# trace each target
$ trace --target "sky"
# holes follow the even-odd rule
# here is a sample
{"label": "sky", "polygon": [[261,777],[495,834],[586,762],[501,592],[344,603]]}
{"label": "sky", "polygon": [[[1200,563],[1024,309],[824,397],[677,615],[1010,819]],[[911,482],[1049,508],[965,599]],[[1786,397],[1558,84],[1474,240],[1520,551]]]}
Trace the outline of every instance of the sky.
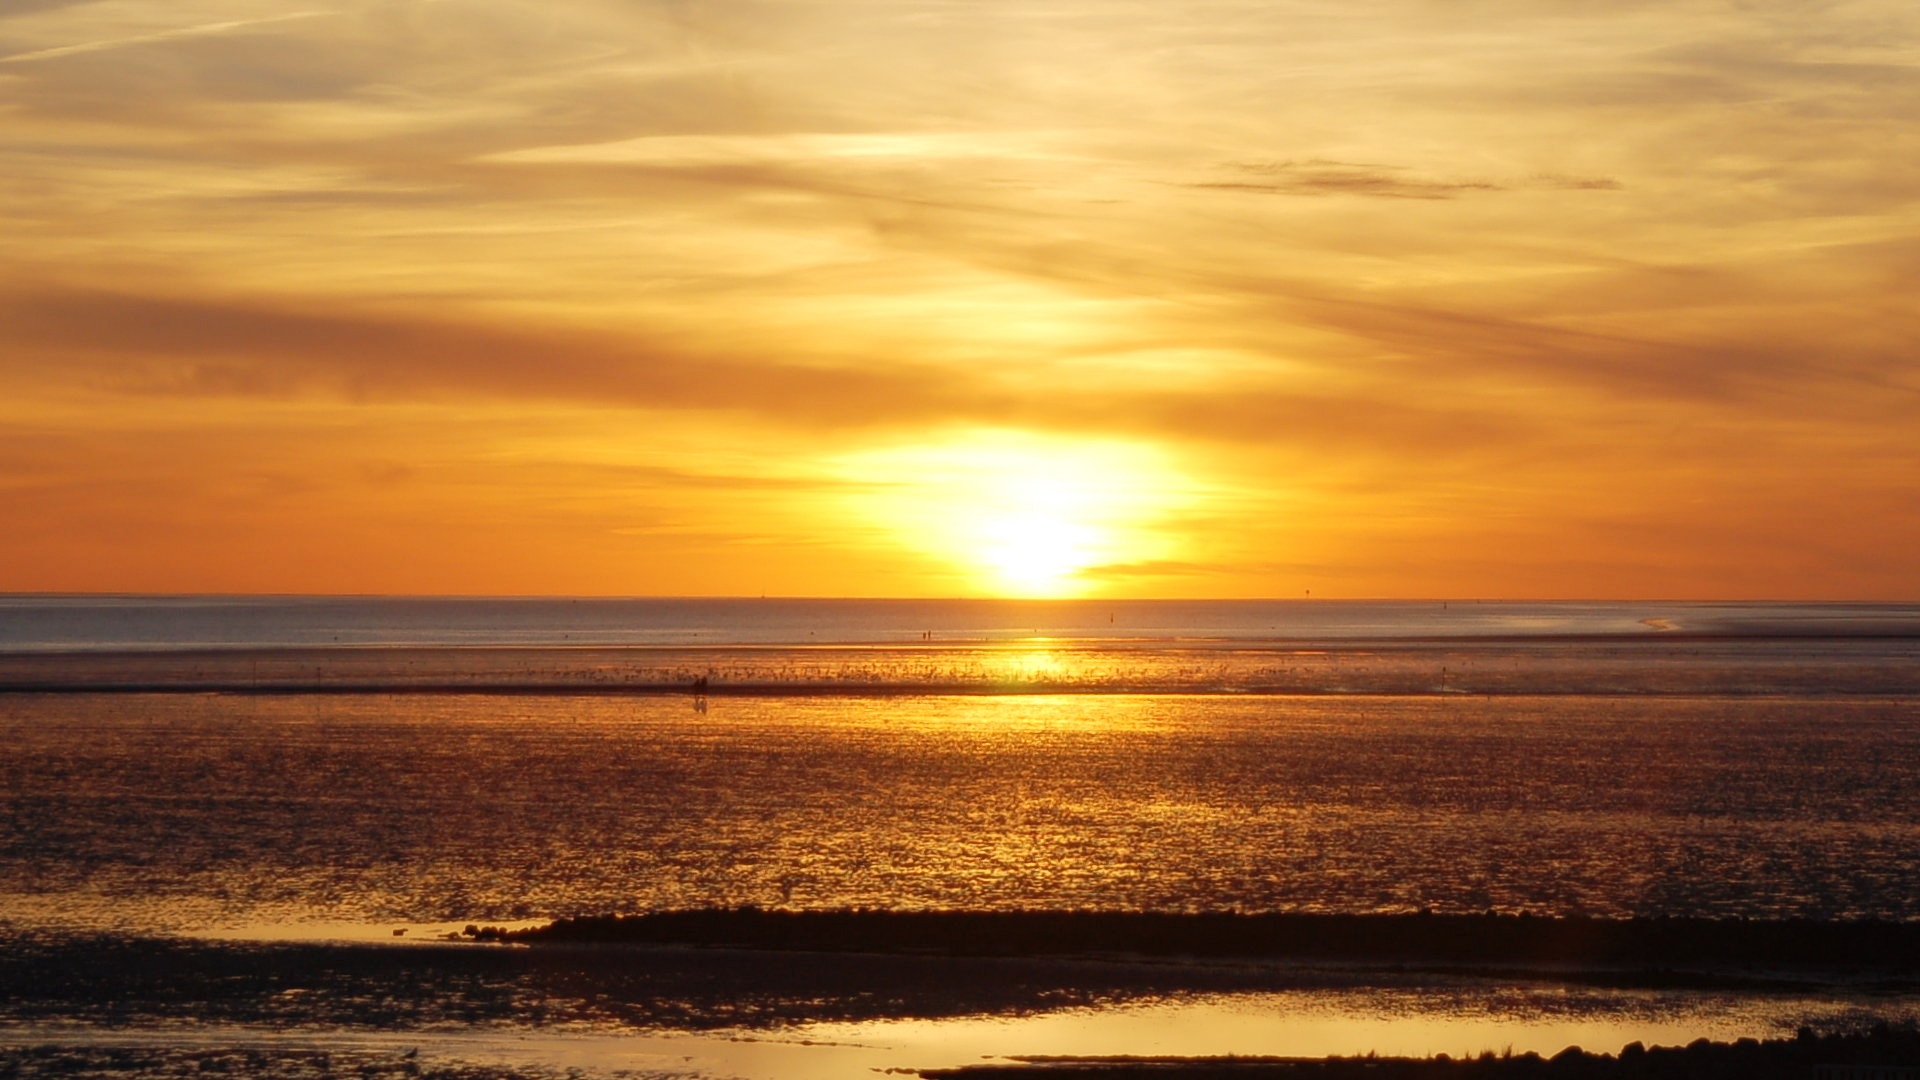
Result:
{"label": "sky", "polygon": [[1920,598],[1920,7],[1907,0],[1367,0],[3,0],[0,30],[0,590],[862,596]]}

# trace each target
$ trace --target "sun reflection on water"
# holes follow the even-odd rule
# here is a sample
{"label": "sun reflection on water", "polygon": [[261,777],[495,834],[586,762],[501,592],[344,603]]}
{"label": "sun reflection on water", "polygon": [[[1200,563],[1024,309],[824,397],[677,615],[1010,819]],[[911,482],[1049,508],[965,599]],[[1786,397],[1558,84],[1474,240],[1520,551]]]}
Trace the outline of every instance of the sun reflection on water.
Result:
{"label": "sun reflection on water", "polygon": [[[714,698],[703,714],[683,696],[74,696],[10,700],[0,712],[0,786],[36,808],[0,859],[0,902],[21,923],[203,930],[275,922],[363,922],[380,928],[705,906],[1204,909],[1717,914],[1755,917],[1914,918],[1920,867],[1915,791],[1920,725],[1910,701],[1785,699],[1124,696],[1042,693]],[[963,676],[1045,679],[1064,656],[1040,640],[974,652]],[[1881,748],[1873,757],[1833,756],[1840,743]]]}

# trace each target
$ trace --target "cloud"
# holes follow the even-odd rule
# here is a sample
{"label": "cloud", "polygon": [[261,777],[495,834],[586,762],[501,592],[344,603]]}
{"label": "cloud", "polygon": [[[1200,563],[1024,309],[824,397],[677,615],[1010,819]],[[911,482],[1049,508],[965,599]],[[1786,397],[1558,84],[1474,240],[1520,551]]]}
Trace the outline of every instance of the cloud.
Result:
{"label": "cloud", "polygon": [[1503,186],[1484,180],[1437,180],[1408,175],[1399,167],[1314,160],[1305,162],[1277,161],[1232,162],[1225,167],[1250,179],[1188,183],[1191,188],[1270,194],[1319,196],[1340,194],[1399,199],[1452,199],[1465,192],[1501,191]]}
{"label": "cloud", "polygon": [[44,48],[0,57],[0,64],[9,64],[42,61],[133,46],[230,33],[236,30],[320,17],[335,13],[323,11],[301,11],[260,18],[213,22],[131,36],[102,39]]}
{"label": "cloud", "polygon": [[95,2],[95,0],[10,0],[6,15],[16,17],[38,12],[51,11]]}
{"label": "cloud", "polygon": [[322,394],[353,400],[401,400],[515,396],[657,408],[749,411],[802,423],[899,423],[953,392],[951,378],[929,370],[820,367],[710,355],[670,342],[563,331],[531,332],[411,316],[299,309],[231,298],[190,298],[23,286],[7,290],[0,304],[9,333],[0,361],[22,376],[44,368],[51,356],[83,367],[98,386],[126,392],[172,395],[294,397]]}
{"label": "cloud", "polygon": [[1047,148],[1050,133],[1022,131],[919,132],[921,131],[837,133],[799,132],[755,135],[657,135],[599,143],[534,147],[481,155],[480,162],[512,164],[603,164],[682,168],[736,165],[862,163],[899,161],[938,162],[948,159],[998,159],[1041,156],[1067,158]]}
{"label": "cloud", "polygon": [[[295,478],[324,474],[327,447],[413,470],[353,473],[351,489],[433,498],[466,523],[489,483],[538,508],[631,501],[637,521],[719,522],[742,502],[805,501],[822,455],[982,426],[1157,443],[1244,502],[1191,530],[1273,546],[1273,492],[1313,491],[1327,504],[1284,525],[1310,537],[1460,532],[1504,513],[1572,521],[1601,488],[1635,521],[1751,475],[1756,497],[1913,474],[1920,272],[1911,212],[1920,202],[1920,73],[1900,48],[1918,24],[1911,4],[1590,5],[1561,0],[1391,0],[1369,10],[1328,2],[929,4],[483,0],[350,5],[324,18],[311,0],[187,0],[174,4],[21,0],[0,16],[0,235],[0,416],[183,435],[254,414],[333,426],[274,470]],[[193,458],[208,507],[311,498],[241,468],[279,437],[263,426]],[[1110,571],[1114,582],[1223,584],[1260,574],[1251,561],[1208,550]],[[442,447],[441,465],[394,456],[413,416],[487,418],[483,432]],[[121,442],[93,473],[103,507],[116,470],[149,478],[136,442]],[[1880,503],[1861,533],[1900,526]]]}
{"label": "cloud", "polygon": [[1270,561],[1244,561],[1207,563],[1178,560],[1145,560],[1136,562],[1102,564],[1082,569],[1074,576],[1094,581],[1114,583],[1129,583],[1162,579],[1229,578],[1264,577],[1278,575],[1325,574],[1332,568],[1319,564],[1274,562]]}
{"label": "cloud", "polygon": [[1618,180],[1607,177],[1581,177],[1542,173],[1531,178],[1530,186],[1564,190],[1619,191],[1625,186]]}
{"label": "cloud", "polygon": [[1463,194],[1533,188],[1576,191],[1619,191],[1625,185],[1611,177],[1581,177],[1542,172],[1518,181],[1466,180],[1443,180],[1419,177],[1402,166],[1312,160],[1303,162],[1283,161],[1230,162],[1221,167],[1249,179],[1195,182],[1184,185],[1192,188],[1283,195],[1318,196],[1343,194],[1381,198],[1439,200],[1456,198]]}
{"label": "cloud", "polygon": [[1444,455],[1523,436],[1529,424],[1457,403],[1418,404],[1379,393],[1239,384],[1211,390],[1161,383],[1064,387],[1053,381],[1008,380],[995,372],[898,363],[828,366],[782,360],[772,341],[724,349],[693,342],[521,326],[513,329],[387,312],[306,309],[230,297],[185,297],[21,284],[0,294],[0,318],[10,329],[0,349],[0,373],[24,392],[45,381],[134,397],[245,398],[355,402],[553,402],[698,414],[733,413],[799,430],[886,430],[988,424],[1217,442],[1380,450],[1416,446]]}

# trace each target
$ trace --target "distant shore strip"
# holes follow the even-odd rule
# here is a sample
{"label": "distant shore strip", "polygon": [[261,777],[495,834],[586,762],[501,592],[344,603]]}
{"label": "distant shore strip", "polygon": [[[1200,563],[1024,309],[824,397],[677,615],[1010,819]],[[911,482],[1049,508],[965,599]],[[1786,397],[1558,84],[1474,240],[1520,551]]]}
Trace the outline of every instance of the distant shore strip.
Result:
{"label": "distant shore strip", "polygon": [[1716,638],[1650,634],[1640,638],[1424,642],[1037,642],[885,646],[539,647],[272,647],[0,652],[0,693],[389,694],[790,696],[1023,695],[1080,694],[1325,696],[1697,695],[1920,696],[1920,638]]}

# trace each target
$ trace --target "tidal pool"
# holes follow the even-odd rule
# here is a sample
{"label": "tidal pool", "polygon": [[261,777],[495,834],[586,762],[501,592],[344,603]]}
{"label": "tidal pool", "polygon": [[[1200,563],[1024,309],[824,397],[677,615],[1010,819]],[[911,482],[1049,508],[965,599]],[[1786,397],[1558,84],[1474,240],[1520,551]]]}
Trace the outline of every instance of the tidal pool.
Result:
{"label": "tidal pool", "polygon": [[244,1025],[200,1024],[129,1029],[60,1024],[0,1027],[0,1044],[415,1052],[426,1062],[461,1063],[517,1070],[774,1080],[831,1080],[1031,1057],[1182,1056],[1476,1055],[1484,1051],[1551,1055],[1570,1045],[1612,1054],[1626,1044],[1681,1045],[1696,1039],[1778,1038],[1799,1026],[1910,1018],[1920,1011],[1915,997],[1835,998],[1504,986],[1477,990],[1408,988],[1200,995],[1112,1007],[1067,1009],[1023,1015],[801,1024],[777,1028],[705,1031],[509,1028],[384,1031],[333,1029],[272,1030]]}

